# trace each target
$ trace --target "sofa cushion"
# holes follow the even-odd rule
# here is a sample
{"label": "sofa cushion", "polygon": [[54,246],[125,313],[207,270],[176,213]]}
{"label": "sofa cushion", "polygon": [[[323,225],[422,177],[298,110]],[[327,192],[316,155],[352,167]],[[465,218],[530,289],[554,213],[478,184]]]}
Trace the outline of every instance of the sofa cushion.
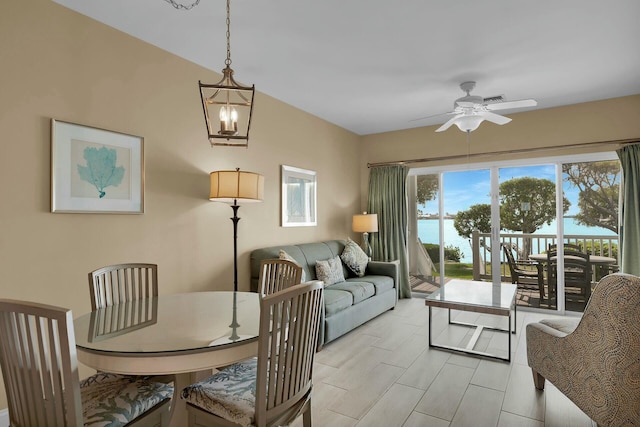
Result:
{"label": "sofa cushion", "polygon": [[347,282],[369,282],[375,286],[375,294],[378,295],[387,291],[394,289],[394,281],[392,277],[379,275],[367,275],[361,278],[351,278],[347,279]]}
{"label": "sofa cushion", "polygon": [[[279,255],[279,259],[286,260],[290,261],[300,266],[302,265],[284,250],[280,248]],[[306,282],[306,273],[304,269],[305,268],[303,268],[301,276],[301,282]]]}
{"label": "sofa cushion", "polygon": [[336,289],[332,289],[329,287],[324,290],[325,311],[325,315],[328,317],[336,313],[344,310],[349,307],[353,305],[353,296],[350,292],[342,290]]}
{"label": "sofa cushion", "polygon": [[356,279],[351,279],[351,280],[331,285],[331,289],[341,290],[349,292],[353,295],[353,305],[357,304],[364,300],[373,296],[376,292],[375,288],[373,284],[369,282],[360,281],[356,281]]}
{"label": "sofa cushion", "polygon": [[325,286],[331,285],[335,283],[343,282],[345,279],[343,270],[342,263],[339,256],[325,260],[318,260],[316,263],[316,275],[318,279],[323,281]]}
{"label": "sofa cushion", "polygon": [[369,259],[367,255],[360,247],[357,243],[348,238],[343,251],[340,257],[344,264],[359,277],[364,276]]}
{"label": "sofa cushion", "polygon": [[[310,269],[313,270],[314,276],[316,272],[315,267],[317,260],[326,260],[340,255],[344,249],[344,243],[337,241],[329,241],[325,242],[304,244],[296,245],[303,254]],[[346,278],[349,273],[348,268],[342,264],[343,274]]]}

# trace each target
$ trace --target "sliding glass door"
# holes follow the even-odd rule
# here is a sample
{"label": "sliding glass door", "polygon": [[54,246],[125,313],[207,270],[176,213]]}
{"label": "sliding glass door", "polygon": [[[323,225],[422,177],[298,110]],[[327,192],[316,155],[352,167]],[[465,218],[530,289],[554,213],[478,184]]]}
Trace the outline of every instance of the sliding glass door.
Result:
{"label": "sliding glass door", "polygon": [[[518,283],[517,305],[522,306],[556,310],[556,298],[551,294],[546,278],[545,263],[541,260],[546,259],[547,246],[556,242],[558,211],[557,207],[558,187],[556,182],[557,168],[555,164],[540,164],[536,165],[503,167],[499,169],[499,207],[501,223],[500,243],[502,247],[502,281]],[[511,254],[511,260],[507,251]]]}
{"label": "sliding glass door", "polygon": [[[418,175],[417,222],[417,235],[433,262],[432,275],[437,276],[436,284],[455,278],[491,281],[497,283],[514,281],[506,251],[510,250],[514,261],[519,267],[540,274],[541,283],[535,278],[519,287],[518,304],[539,309],[582,311],[592,288],[602,276],[616,270],[618,241],[617,233],[620,168],[614,152],[589,155],[487,164],[467,165],[463,167],[433,168],[411,172]],[[569,250],[572,245],[590,256],[590,276],[581,283],[575,279],[575,270],[569,261],[565,269],[563,252],[565,244]],[[548,264],[547,253],[551,249],[560,251],[560,262]],[[420,193],[420,181],[426,179],[431,183],[430,191]]]}

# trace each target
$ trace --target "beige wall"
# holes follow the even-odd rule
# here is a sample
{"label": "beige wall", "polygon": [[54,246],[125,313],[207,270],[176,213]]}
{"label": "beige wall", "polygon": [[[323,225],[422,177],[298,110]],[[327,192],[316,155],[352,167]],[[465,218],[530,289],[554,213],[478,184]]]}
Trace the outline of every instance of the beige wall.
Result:
{"label": "beige wall", "polygon": [[[131,261],[159,263],[160,293],[230,289],[232,285],[232,209],[227,205],[208,201],[209,171],[239,167],[265,175],[265,203],[242,206],[239,212],[239,287],[248,291],[249,253],[254,248],[278,244],[306,242],[351,236],[350,217],[360,209],[358,158],[360,137],[257,92],[250,148],[209,147],[197,87],[197,81],[215,82],[220,76],[47,0],[8,2],[0,14],[0,223],[0,297],[49,303],[71,308],[76,316],[90,310],[87,272],[108,264]],[[145,137],[146,182],[146,212],[142,215],[50,214],[50,122],[52,118]],[[318,227],[280,228],[280,164],[318,171]],[[0,408],[7,407],[5,393],[0,392]]]}

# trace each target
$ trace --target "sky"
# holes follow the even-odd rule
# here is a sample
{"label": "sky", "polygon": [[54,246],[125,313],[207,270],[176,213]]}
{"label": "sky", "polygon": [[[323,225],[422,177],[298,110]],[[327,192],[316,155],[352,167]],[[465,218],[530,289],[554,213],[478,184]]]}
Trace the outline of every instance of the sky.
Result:
{"label": "sky", "polygon": [[[490,173],[489,169],[479,170],[444,173],[444,213],[454,214],[465,209],[472,205],[482,203],[490,204]],[[529,166],[500,168],[499,172],[500,176],[499,183],[513,178],[532,177],[555,181],[555,165],[541,165],[539,166]],[[578,189],[570,186],[564,181],[563,185],[565,197],[572,203],[566,215],[575,215],[578,211]],[[417,207],[426,214],[437,214],[438,210],[437,200],[428,202],[425,206]]]}

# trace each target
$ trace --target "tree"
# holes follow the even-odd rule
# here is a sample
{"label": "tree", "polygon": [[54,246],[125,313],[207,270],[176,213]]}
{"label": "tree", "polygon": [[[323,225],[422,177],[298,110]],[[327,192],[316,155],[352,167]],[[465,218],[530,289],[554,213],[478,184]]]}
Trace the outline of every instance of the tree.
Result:
{"label": "tree", "polygon": [[[491,229],[491,204],[476,204],[470,206],[468,210],[459,212],[455,215],[454,222],[454,227],[459,235],[467,238],[473,253],[473,246],[471,238],[472,231],[477,230],[483,233],[489,233]],[[479,267],[482,274],[485,274],[485,263],[481,263]]]}
{"label": "tree", "polygon": [[[502,229],[528,234],[532,234],[544,224],[548,224],[556,218],[555,185],[553,181],[527,177],[511,179],[500,184],[500,223]],[[479,204],[470,206],[468,210],[457,213],[454,222],[454,226],[460,236],[470,238],[472,231],[476,229],[483,233],[489,233],[491,228],[491,208],[489,204]],[[531,238],[524,238],[520,253],[525,257],[530,254]],[[566,213],[571,203],[564,197],[563,208]]]}
{"label": "tree", "polygon": [[[500,221],[503,229],[529,234],[533,233],[545,224],[549,224],[556,218],[556,186],[552,180],[527,177],[511,179],[500,184]],[[563,196],[563,212],[567,212],[570,202]]]}
{"label": "tree", "polygon": [[615,161],[606,161],[583,163],[563,164],[562,168],[565,175],[564,180],[579,190],[578,201],[579,213],[575,215],[576,222],[581,225],[602,227],[618,233],[618,206],[620,163]]}
{"label": "tree", "polygon": [[425,204],[427,201],[434,200],[437,193],[439,184],[438,181],[438,175],[418,175],[417,178],[417,204]]}
{"label": "tree", "polygon": [[[510,179],[500,184],[500,218],[501,228],[526,234],[532,234],[544,224],[550,224],[556,217],[556,186],[552,180],[527,177]],[[527,258],[531,250],[531,237],[523,237],[522,255]],[[570,201],[563,196],[563,213],[566,213],[570,206]]]}
{"label": "tree", "polygon": [[470,238],[473,231],[476,229],[482,233],[489,233],[491,229],[491,204],[476,204],[470,206],[468,210],[462,211],[457,213],[454,220],[454,227],[460,236]]}

